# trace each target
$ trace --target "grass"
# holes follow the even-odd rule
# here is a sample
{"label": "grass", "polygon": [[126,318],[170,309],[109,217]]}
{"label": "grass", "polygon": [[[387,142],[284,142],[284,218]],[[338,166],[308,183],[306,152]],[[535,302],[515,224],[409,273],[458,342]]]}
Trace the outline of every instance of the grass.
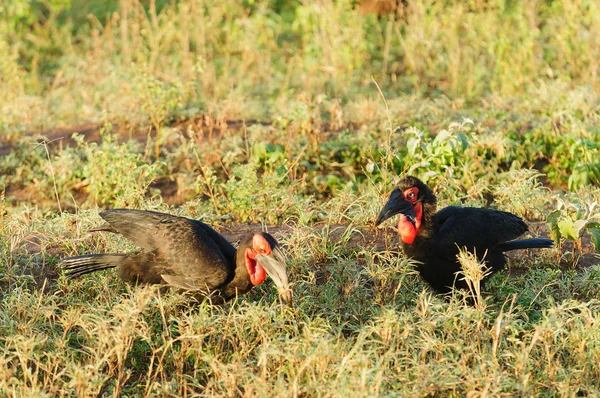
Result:
{"label": "grass", "polygon": [[[600,394],[600,262],[595,254],[600,245],[600,158],[599,33],[600,10],[595,2],[411,2],[403,18],[364,16],[351,1],[283,2],[273,0],[204,2],[50,0],[42,3],[18,0],[0,9],[0,83],[5,91],[0,103],[0,396],[595,396]],[[84,253],[134,250],[124,238],[86,232],[100,222],[99,211],[107,207],[131,207],[168,212],[202,219],[235,241],[248,230],[267,229],[286,247],[295,306],[283,309],[270,282],[223,306],[191,305],[185,295],[125,284],[110,270],[70,282],[60,275],[58,259]],[[441,206],[453,204],[499,208],[527,218],[534,236],[554,236],[556,249],[514,253],[508,268],[479,289],[480,266],[466,256],[465,274],[476,295],[475,303],[460,291],[447,299],[435,296],[417,276],[410,261],[401,254],[392,225],[378,230],[372,224],[396,180],[408,172],[419,176],[435,188]]]}

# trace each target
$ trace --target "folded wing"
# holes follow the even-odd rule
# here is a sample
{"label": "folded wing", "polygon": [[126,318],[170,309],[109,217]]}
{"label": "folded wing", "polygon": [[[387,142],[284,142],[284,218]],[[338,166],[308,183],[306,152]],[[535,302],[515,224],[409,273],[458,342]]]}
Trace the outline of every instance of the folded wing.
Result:
{"label": "folded wing", "polygon": [[447,254],[457,253],[459,248],[465,247],[470,250],[475,250],[479,256],[483,256],[486,250],[491,249],[501,243],[515,239],[527,231],[528,227],[520,217],[507,212],[476,208],[464,208],[449,206],[435,213],[434,220],[436,247],[440,252]]}
{"label": "folded wing", "polygon": [[114,209],[102,212],[101,217],[109,224],[93,229],[97,231],[107,231],[121,234],[138,246],[146,251],[154,253],[158,261],[165,262],[163,278],[167,283],[175,287],[187,290],[212,290],[228,282],[233,277],[235,262],[235,248],[213,229],[207,225],[198,221],[157,212],[125,209]]}

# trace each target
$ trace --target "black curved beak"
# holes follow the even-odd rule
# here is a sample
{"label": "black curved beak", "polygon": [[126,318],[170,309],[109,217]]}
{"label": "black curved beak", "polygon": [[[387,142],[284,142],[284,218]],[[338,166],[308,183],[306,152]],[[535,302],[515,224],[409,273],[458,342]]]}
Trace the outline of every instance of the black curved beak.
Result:
{"label": "black curved beak", "polygon": [[280,296],[286,304],[291,304],[292,300],[292,292],[289,285],[286,268],[286,259],[282,252],[278,248],[274,248],[269,256],[260,254],[256,256],[257,261],[265,270],[274,282],[278,289],[278,292]]}
{"label": "black curved beak", "polygon": [[379,214],[376,221],[376,226],[380,224],[387,219],[401,213],[407,217],[414,224],[416,221],[416,214],[414,210],[413,206],[409,201],[405,199],[401,191],[397,188],[392,191],[388,200],[384,207]]}

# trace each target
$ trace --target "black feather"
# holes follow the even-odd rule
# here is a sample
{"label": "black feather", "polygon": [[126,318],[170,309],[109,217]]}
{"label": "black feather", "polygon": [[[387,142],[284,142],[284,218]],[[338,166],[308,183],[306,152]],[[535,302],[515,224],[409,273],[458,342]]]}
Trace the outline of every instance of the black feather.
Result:
{"label": "black feather", "polygon": [[530,239],[516,240],[502,243],[496,246],[496,249],[505,252],[513,250],[521,249],[546,248],[550,248],[554,247],[554,242],[552,239],[540,238],[534,238]]}
{"label": "black feather", "polygon": [[65,275],[72,278],[78,277],[82,275],[102,270],[119,266],[127,256],[126,254],[92,254],[88,255],[84,255],[66,258],[61,261],[62,268],[65,270]]}
{"label": "black feather", "polygon": [[401,244],[406,254],[417,261],[417,269],[425,281],[438,292],[447,293],[454,287],[467,288],[466,283],[458,274],[463,270],[456,256],[462,248],[476,254],[479,260],[485,262],[492,274],[504,268],[506,261],[503,253],[511,250],[533,248],[549,248],[553,246],[553,240],[543,238],[514,240],[529,230],[528,226],[520,217],[507,212],[481,208],[448,206],[436,212],[436,199],[431,189],[416,177],[408,177],[400,181],[398,188],[401,193],[411,188],[417,188],[418,194],[417,199],[412,201],[415,208],[421,206],[422,214],[416,237],[411,237],[408,244],[401,240]]}

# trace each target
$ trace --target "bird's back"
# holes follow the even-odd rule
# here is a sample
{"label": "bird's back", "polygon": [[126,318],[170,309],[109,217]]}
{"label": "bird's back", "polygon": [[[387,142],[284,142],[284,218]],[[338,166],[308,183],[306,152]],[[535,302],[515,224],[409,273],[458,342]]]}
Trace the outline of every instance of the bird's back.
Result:
{"label": "bird's back", "polygon": [[218,288],[232,278],[235,271],[235,248],[221,235],[208,225],[199,221],[157,212],[125,209],[116,209],[102,212],[101,217],[109,224],[95,229],[121,234],[143,250],[120,267],[120,273],[125,279],[142,281],[147,280],[158,280],[154,274],[158,273],[168,284],[188,290],[208,290]]}
{"label": "bird's back", "polygon": [[465,283],[457,273],[462,270],[457,258],[460,248],[465,248],[471,252],[475,252],[480,260],[484,259],[493,272],[503,269],[506,261],[501,251],[493,249],[499,244],[516,238],[528,230],[527,226],[520,217],[501,211],[479,208],[450,206],[439,210],[432,218],[432,230],[429,236],[415,241],[413,245],[404,245],[404,249],[408,255],[418,261],[417,268],[423,278],[438,292],[445,293],[450,290],[450,286],[454,285],[459,288],[466,287]]}
{"label": "bird's back", "polygon": [[441,253],[452,255],[458,254],[458,248],[466,247],[470,251],[476,251],[478,255],[482,255],[486,251],[492,250],[497,245],[517,238],[528,230],[526,223],[519,217],[511,213],[491,209],[449,206],[438,211],[433,217],[433,242],[436,249]]}

